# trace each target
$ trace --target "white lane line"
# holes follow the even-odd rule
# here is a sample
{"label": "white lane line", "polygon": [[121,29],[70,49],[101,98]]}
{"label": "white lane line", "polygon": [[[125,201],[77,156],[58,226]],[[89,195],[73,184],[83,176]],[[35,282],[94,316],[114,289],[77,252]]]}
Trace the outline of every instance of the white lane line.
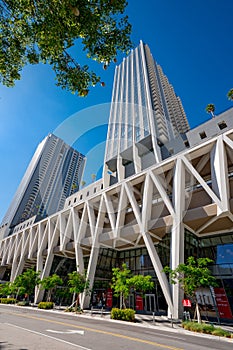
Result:
{"label": "white lane line", "polygon": [[71,330],[63,331],[53,330],[47,329],[46,331],[48,332],[62,334],[77,334],[84,335],[84,331],[80,330]]}
{"label": "white lane line", "polygon": [[80,349],[87,350],[92,350],[92,349],[84,347],[80,345],[75,344],[70,342],[68,342],[64,340],[47,335],[39,332],[27,329],[13,324],[8,323],[4,323],[7,325],[24,330],[29,332],[32,333],[49,338],[53,339],[72,346],[77,347]]}

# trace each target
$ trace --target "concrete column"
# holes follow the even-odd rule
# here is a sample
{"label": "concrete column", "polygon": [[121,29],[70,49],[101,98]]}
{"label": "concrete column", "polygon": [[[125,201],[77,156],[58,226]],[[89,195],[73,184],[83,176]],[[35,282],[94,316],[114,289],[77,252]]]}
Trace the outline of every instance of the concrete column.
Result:
{"label": "concrete column", "polygon": [[[94,280],[96,269],[98,259],[99,251],[99,246],[94,246],[93,244],[91,251],[90,258],[88,266],[87,274],[87,278],[89,281],[89,289],[91,290],[93,287]],[[81,308],[88,308],[90,304],[90,301],[91,295],[85,295],[85,293],[83,294],[81,298]]]}
{"label": "concrete column", "polygon": [[[98,213],[98,218],[97,216],[96,226],[93,239],[92,241],[92,245],[90,257],[88,265],[87,274],[87,278],[89,281],[89,289],[91,290],[93,286],[95,274],[98,258],[100,245],[99,244],[99,236],[101,233],[103,229],[104,222],[106,211],[106,206],[105,201],[103,196],[102,195]],[[90,295],[85,295],[85,292],[81,297],[81,308],[88,308],[90,303]]]}
{"label": "concrete column", "polygon": [[157,276],[169,309],[172,314],[173,310],[173,307],[170,290],[167,278],[164,272],[162,272],[163,268],[159,257],[151,237],[148,231],[148,224],[151,217],[152,204],[153,190],[153,183],[151,177],[152,174],[147,174],[145,181],[144,193],[143,196],[142,219],[142,226],[141,224],[142,235],[149,255],[156,274]]}
{"label": "concrete column", "polygon": [[2,266],[0,266],[0,280],[2,280],[4,276],[6,269],[6,267]]}
{"label": "concrete column", "polygon": [[[218,138],[216,143],[211,151],[211,173],[212,185],[212,189],[221,201],[222,205],[222,210],[225,212],[230,210],[229,205],[229,201],[230,195],[229,191],[228,168],[226,152],[224,145],[223,139],[221,134]],[[220,214],[219,208],[218,211]]]}
{"label": "concrete column", "polygon": [[166,275],[163,271],[162,273],[163,268],[157,252],[153,242],[149,233],[145,231],[142,235],[151,260],[153,266],[159,281],[161,287],[169,309],[172,314],[173,314],[173,305],[170,293],[170,290]]}
{"label": "concrete column", "polygon": [[124,180],[125,176],[125,168],[122,164],[122,158],[119,154],[118,156],[117,161],[117,168],[118,180],[119,182],[123,180]]}
{"label": "concrete column", "polygon": [[[171,257],[170,268],[175,269],[179,264],[184,262],[184,229],[183,218],[185,206],[185,171],[184,166],[181,159],[178,157],[175,169],[173,184],[173,202],[175,213],[173,220],[173,225],[171,235]],[[183,300],[183,293],[178,284],[174,284],[176,285],[172,285],[172,295],[174,308],[173,313],[173,318],[181,318],[183,313],[182,298]]]}
{"label": "concrete column", "polygon": [[142,170],[141,167],[142,169],[141,162],[141,158],[138,154],[138,149],[134,143],[133,146],[133,159],[135,170],[136,175],[138,173]]}

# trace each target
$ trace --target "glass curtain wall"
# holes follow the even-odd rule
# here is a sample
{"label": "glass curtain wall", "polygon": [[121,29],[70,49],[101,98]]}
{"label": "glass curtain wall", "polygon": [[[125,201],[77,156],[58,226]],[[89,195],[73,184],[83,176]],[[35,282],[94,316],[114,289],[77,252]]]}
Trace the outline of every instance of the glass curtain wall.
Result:
{"label": "glass curtain wall", "polygon": [[[122,251],[118,251],[101,247],[98,259],[91,301],[92,306],[98,306],[105,307],[104,302],[100,303],[100,299],[103,298],[111,287],[112,268],[117,267],[121,267],[124,262],[127,266],[131,270],[133,274],[151,275],[155,285],[155,289],[148,294],[153,296],[154,310],[145,310],[145,302],[146,298],[144,298],[144,311],[154,311],[161,314],[166,312],[167,306],[146,248],[140,248]],[[212,259],[214,263],[211,267],[212,273],[217,279],[219,287],[224,289],[232,312],[233,314],[233,233],[215,235],[205,238],[199,238],[187,231],[185,233],[185,261],[189,256],[193,256],[197,258],[202,257],[207,257]],[[75,260],[63,259],[56,257],[53,266],[51,273],[55,272],[62,276],[67,276],[67,272],[75,271]],[[162,266],[170,265],[170,235],[168,232],[156,247],[161,260]],[[113,297],[113,302],[112,306],[118,306],[118,299]],[[84,263],[86,269],[87,269],[89,258],[86,257]],[[205,298],[200,294],[200,302],[205,304]],[[212,298],[212,296],[208,296],[206,300]]]}

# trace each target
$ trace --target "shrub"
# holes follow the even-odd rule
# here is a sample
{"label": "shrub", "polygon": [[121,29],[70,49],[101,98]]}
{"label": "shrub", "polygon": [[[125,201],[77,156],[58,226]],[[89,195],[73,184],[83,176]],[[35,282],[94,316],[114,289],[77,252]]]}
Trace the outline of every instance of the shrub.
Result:
{"label": "shrub", "polygon": [[121,309],[115,308],[114,307],[111,311],[111,318],[113,319],[117,319],[117,320],[121,319]]}
{"label": "shrub", "polygon": [[38,308],[41,309],[53,309],[54,305],[54,303],[52,302],[41,302],[38,304]]}
{"label": "shrub", "polygon": [[124,309],[123,311],[122,320],[128,321],[130,322],[134,322],[135,320],[135,311],[131,309]]}
{"label": "shrub", "polygon": [[215,328],[213,325],[207,324],[203,324],[203,333],[210,334],[212,334]]}
{"label": "shrub", "polygon": [[216,336],[229,337],[229,338],[232,337],[233,339],[233,334],[219,327],[214,327],[213,325],[207,324],[202,324],[195,322],[188,321],[184,321],[183,323],[182,321],[182,327],[187,330],[208,334],[211,334]]}
{"label": "shrub", "polygon": [[29,306],[29,301],[20,301],[16,304],[19,306]]}
{"label": "shrub", "polygon": [[231,337],[231,333],[222,329],[219,327],[218,327],[214,329],[212,333],[212,335],[226,337],[230,338]]}
{"label": "shrub", "polygon": [[190,330],[194,332],[197,332],[204,333],[203,330],[203,324],[199,323],[193,322],[190,327]]}
{"label": "shrub", "polygon": [[182,323],[182,327],[186,330],[190,330],[192,322],[190,321],[183,321]]}
{"label": "shrub", "polygon": [[16,299],[14,298],[0,298],[0,303],[7,304],[15,304],[16,303]]}
{"label": "shrub", "polygon": [[202,326],[204,325],[194,322],[190,321],[186,321],[182,323],[182,327],[187,330],[197,332],[201,332],[202,330]]}
{"label": "shrub", "polygon": [[113,308],[111,311],[111,318],[113,319],[126,321],[133,322],[135,321],[135,311],[132,309],[123,309]]}
{"label": "shrub", "polygon": [[65,310],[65,312],[75,312],[80,314],[84,312],[83,311],[80,307],[67,307]]}
{"label": "shrub", "polygon": [[65,312],[74,312],[75,311],[74,307],[67,307],[65,310]]}

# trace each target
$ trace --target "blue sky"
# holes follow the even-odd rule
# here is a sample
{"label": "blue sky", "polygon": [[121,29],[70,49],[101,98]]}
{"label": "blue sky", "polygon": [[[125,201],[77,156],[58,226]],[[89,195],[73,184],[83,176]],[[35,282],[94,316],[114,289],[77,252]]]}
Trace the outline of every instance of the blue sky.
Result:
{"label": "blue sky", "polygon": [[[233,0],[143,0],[130,0],[126,11],[133,26],[132,41],[136,47],[141,39],[149,45],[154,58],[161,66],[183,103],[190,125],[194,127],[210,118],[205,111],[205,106],[209,103],[215,103],[217,114],[233,105],[226,96],[229,89],[233,87],[233,75],[232,58],[233,54],[232,31]],[[56,87],[53,73],[49,66],[28,66],[23,70],[21,79],[14,88],[6,88],[0,84],[0,160],[1,164],[0,181],[0,221],[4,215],[16,190],[30,160],[39,142],[50,132],[59,131],[61,136],[69,121],[75,119],[75,127],[77,131],[78,150],[90,156],[85,177],[87,183],[91,181],[90,174],[99,172],[103,151],[108,115],[107,111],[111,97],[111,93],[114,71],[114,63],[105,71],[96,63],[91,64],[106,84],[104,88],[99,85],[92,89],[87,98],[80,98]],[[87,62],[81,51],[80,56],[81,62]],[[78,137],[86,132],[87,137]],[[121,61],[121,55],[117,62]]]}

